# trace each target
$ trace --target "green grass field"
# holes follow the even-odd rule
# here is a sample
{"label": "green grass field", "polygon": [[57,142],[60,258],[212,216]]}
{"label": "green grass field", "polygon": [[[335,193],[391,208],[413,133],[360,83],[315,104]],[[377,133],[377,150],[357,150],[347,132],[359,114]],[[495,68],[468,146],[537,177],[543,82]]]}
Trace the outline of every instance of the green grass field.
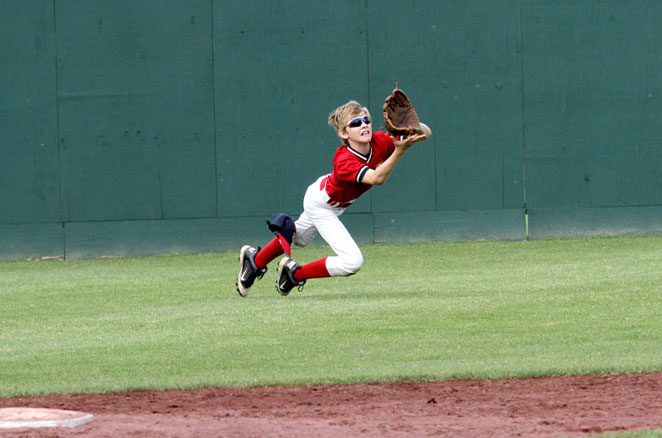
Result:
{"label": "green grass field", "polygon": [[662,430],[654,430],[650,431],[645,430],[641,431],[625,432],[621,432],[610,434],[605,434],[597,435],[596,438],[657,438],[662,437]]}
{"label": "green grass field", "polygon": [[[67,262],[0,262],[0,396],[219,386],[346,383],[368,381],[434,380],[662,371],[662,236],[516,242],[478,242],[369,246],[363,248],[366,262],[361,272],[353,277],[309,281],[304,290],[283,298],[274,290],[275,264],[245,299],[233,290],[238,266],[237,251],[215,254]],[[315,247],[294,252],[296,261],[303,263],[328,255],[329,248]]]}

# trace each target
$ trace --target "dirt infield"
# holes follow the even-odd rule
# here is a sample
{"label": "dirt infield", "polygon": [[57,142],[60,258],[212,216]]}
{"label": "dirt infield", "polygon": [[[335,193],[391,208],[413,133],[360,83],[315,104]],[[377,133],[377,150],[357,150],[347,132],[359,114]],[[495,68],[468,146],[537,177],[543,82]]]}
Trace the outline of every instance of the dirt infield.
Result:
{"label": "dirt infield", "polygon": [[145,391],[102,395],[62,395],[0,399],[0,408],[28,406],[82,411],[95,415],[92,423],[72,428],[19,429],[0,431],[2,437],[215,437],[371,437],[450,436],[454,437],[501,436],[583,436],[618,431],[662,428],[662,373],[628,375],[418,383],[336,385],[332,386],[237,388],[212,388],[150,392]]}

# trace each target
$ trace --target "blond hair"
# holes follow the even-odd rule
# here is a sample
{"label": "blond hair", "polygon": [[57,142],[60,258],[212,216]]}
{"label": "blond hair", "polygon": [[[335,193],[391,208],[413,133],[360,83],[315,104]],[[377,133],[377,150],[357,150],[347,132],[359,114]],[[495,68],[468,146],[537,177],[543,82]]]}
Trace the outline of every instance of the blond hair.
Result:
{"label": "blond hair", "polygon": [[[338,132],[346,130],[347,124],[353,117],[358,116],[365,113],[370,118],[370,113],[366,107],[362,107],[358,102],[352,100],[334,110],[329,116],[328,123],[338,135]],[[345,145],[348,141],[341,138],[341,139]]]}

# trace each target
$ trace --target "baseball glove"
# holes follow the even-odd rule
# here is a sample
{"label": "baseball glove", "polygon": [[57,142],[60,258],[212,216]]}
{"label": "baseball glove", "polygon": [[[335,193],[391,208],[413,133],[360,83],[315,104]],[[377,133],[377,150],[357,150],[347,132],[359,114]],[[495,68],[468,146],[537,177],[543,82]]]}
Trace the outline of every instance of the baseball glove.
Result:
{"label": "baseball glove", "polygon": [[409,99],[403,91],[396,87],[391,94],[387,97],[383,107],[385,126],[389,133],[396,137],[405,137],[416,133],[421,130],[420,122],[417,114]]}

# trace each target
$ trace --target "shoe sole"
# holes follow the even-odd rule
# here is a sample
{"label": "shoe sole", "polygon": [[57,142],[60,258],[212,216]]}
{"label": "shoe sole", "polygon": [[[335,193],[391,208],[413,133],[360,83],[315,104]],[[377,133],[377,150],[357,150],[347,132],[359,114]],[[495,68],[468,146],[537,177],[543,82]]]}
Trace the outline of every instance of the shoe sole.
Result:
{"label": "shoe sole", "polygon": [[291,259],[287,257],[284,257],[278,264],[276,288],[280,295],[285,296],[290,295],[288,294],[292,291],[282,292],[278,285],[278,281],[280,278],[283,270],[285,266]]}
{"label": "shoe sole", "polygon": [[243,268],[244,260],[244,255],[249,248],[250,250],[250,245],[244,245],[241,249],[239,258],[240,264],[240,268],[239,273],[237,277],[236,284],[236,289],[240,296],[247,297],[248,293],[250,292],[250,288],[243,288],[240,281],[241,277],[241,272]]}

